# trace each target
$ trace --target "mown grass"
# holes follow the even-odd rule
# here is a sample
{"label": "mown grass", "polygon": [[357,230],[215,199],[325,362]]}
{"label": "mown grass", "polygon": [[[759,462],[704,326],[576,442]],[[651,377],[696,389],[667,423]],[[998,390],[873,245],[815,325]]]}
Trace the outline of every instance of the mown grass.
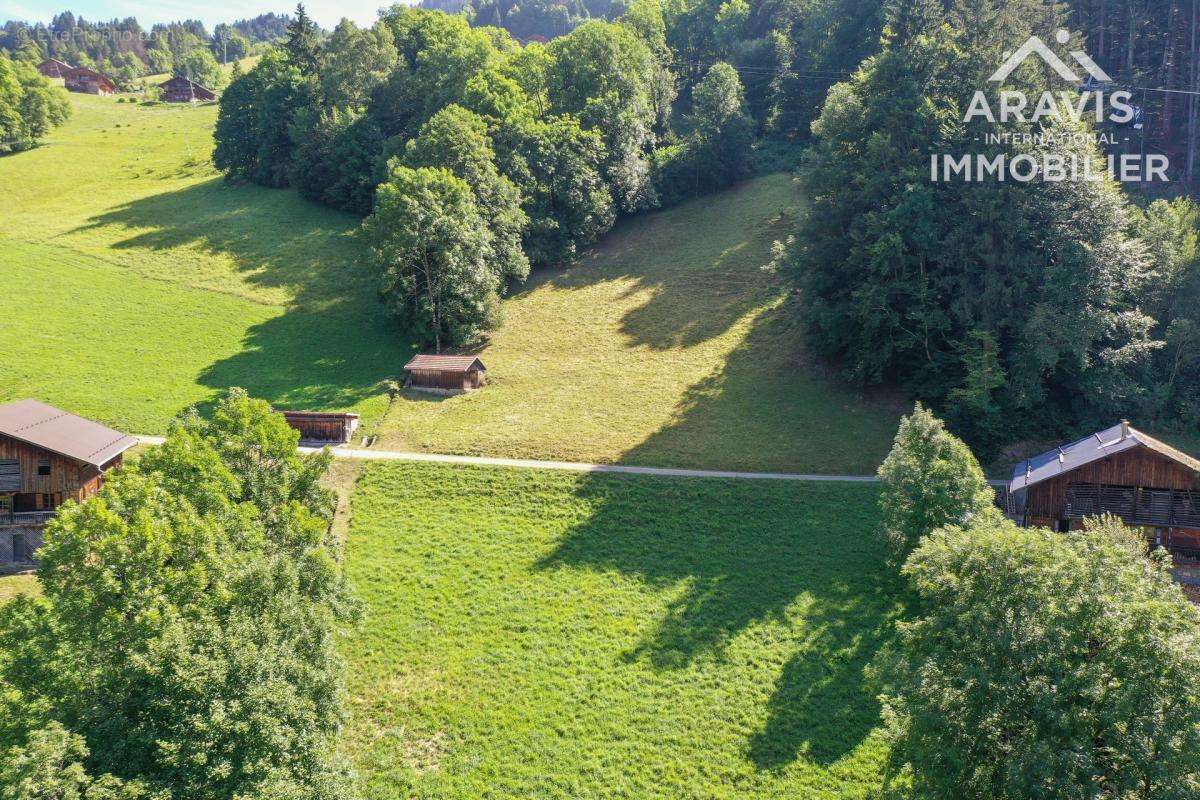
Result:
{"label": "mown grass", "polygon": [[383,446],[455,453],[658,465],[850,473],[872,472],[887,451],[901,407],[889,399],[868,400],[829,377],[803,353],[801,322],[783,280],[769,272],[773,242],[792,232],[797,195],[788,176],[775,175],[745,183],[730,191],[623,223],[574,268],[536,275],[525,291],[505,303],[506,323],[479,353],[489,371],[486,390],[442,400],[411,393],[395,405],[381,428]]}
{"label": "mown grass", "polygon": [[368,464],[354,495],[346,567],[366,610],[361,625],[342,642],[350,666],[352,717],[345,743],[372,798],[859,798],[876,796],[886,747],[877,729],[878,707],[862,671],[887,634],[896,610],[873,530],[875,489],[868,485],[672,479],[441,466]]}
{"label": "mown grass", "polygon": [[0,339],[4,341],[8,367],[0,378],[0,401],[30,395],[137,433],[161,433],[170,418],[190,404],[203,404],[229,385],[239,385],[282,406],[355,409],[372,421],[387,408],[380,381],[396,374],[411,346],[387,320],[374,295],[375,280],[363,270],[356,219],[303,202],[294,193],[225,184],[209,163],[216,106],[134,105],[111,98],[71,95],[75,116],[36,150],[0,159],[0,183],[6,190],[6,213],[0,217]]}

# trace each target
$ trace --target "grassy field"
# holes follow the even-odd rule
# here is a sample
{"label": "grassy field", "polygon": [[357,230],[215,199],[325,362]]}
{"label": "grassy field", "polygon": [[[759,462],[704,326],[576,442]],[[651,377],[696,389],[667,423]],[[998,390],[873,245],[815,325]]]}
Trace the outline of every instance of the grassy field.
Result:
{"label": "grassy field", "polygon": [[411,393],[393,408],[381,428],[383,446],[456,453],[679,466],[855,473],[872,472],[887,451],[901,409],[895,402],[866,400],[828,377],[805,357],[796,312],[789,306],[783,281],[762,269],[771,262],[771,243],[791,233],[797,194],[788,176],[776,175],[746,183],[733,190],[622,224],[574,268],[536,276],[523,292],[505,303],[506,324],[479,353],[489,370],[486,390],[443,400]]}
{"label": "grassy field", "polygon": [[440,452],[665,465],[862,473],[871,471],[886,451],[900,408],[889,400],[865,400],[825,375],[804,357],[799,328],[781,279],[765,271],[772,241],[790,233],[797,196],[787,176],[771,176],[674,209],[625,222],[573,268],[540,274],[505,304],[507,322],[481,351],[492,385],[469,396],[441,399],[410,393],[389,406],[382,382],[398,377],[413,348],[376,301],[376,278],[365,269],[357,218],[301,201],[292,191],[226,184],[208,162],[216,107],[118,103],[118,99],[71,95],[75,116],[36,150],[0,159],[0,184],[8,188],[8,205],[0,223],[0,276],[9,289],[0,298],[0,337],[6,342],[9,367],[0,378],[0,401],[30,395],[136,433],[161,433],[172,416],[191,404],[206,404],[220,390],[236,384],[281,406],[359,411],[365,432],[379,431],[377,446]]}
{"label": "grassy field", "polygon": [[36,575],[29,573],[11,575],[0,575],[0,604],[20,594],[39,594],[41,590]]}
{"label": "grassy field", "polygon": [[371,421],[387,408],[379,382],[393,374],[411,348],[388,322],[375,299],[375,280],[362,272],[356,219],[302,202],[294,193],[225,184],[208,163],[216,107],[144,106],[73,94],[74,118],[39,149],[0,160],[0,184],[6,188],[6,213],[0,217],[0,274],[7,289],[0,297],[0,340],[5,341],[8,367],[0,379],[0,399],[34,396],[134,432],[162,432],[170,418],[190,404],[207,402],[221,389],[236,384],[283,406],[357,409]]}
{"label": "grassy field", "polygon": [[355,491],[348,547],[348,571],[366,608],[362,624],[342,644],[350,664],[352,712],[346,743],[372,798],[839,798],[874,797],[886,746],[876,728],[879,708],[863,678],[863,668],[886,635],[896,610],[870,530],[875,523],[872,486],[671,479],[440,466],[368,465]]}

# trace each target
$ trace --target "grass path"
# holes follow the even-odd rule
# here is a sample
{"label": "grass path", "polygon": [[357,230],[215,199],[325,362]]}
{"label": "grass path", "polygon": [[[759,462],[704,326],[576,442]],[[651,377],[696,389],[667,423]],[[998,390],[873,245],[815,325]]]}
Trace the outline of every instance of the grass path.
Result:
{"label": "grass path", "polygon": [[877,729],[878,707],[862,671],[887,634],[897,605],[884,588],[886,571],[877,548],[853,545],[875,525],[874,486],[697,480],[451,466],[367,464],[354,492],[346,568],[365,609],[363,620],[341,644],[350,665],[352,707],[346,742],[372,800],[401,797],[441,800],[488,798],[802,798],[847,800],[877,796],[886,747]]}

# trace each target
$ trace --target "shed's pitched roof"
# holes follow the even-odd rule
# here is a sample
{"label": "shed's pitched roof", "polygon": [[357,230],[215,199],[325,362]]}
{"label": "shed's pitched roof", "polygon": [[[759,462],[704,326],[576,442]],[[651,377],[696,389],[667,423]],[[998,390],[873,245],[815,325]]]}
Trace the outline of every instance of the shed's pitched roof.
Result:
{"label": "shed's pitched roof", "polygon": [[1018,463],[1014,469],[1009,491],[1014,492],[1066,473],[1109,456],[1140,447],[1144,447],[1200,473],[1200,461],[1124,423],[1120,423],[1109,428],[1064,446]]}
{"label": "shed's pitched roof", "polygon": [[464,373],[477,369],[486,371],[486,368],[478,357],[472,356],[453,356],[418,354],[405,365],[404,370],[422,370]]}
{"label": "shed's pitched roof", "polygon": [[215,96],[215,93],[210,89],[184,76],[174,76],[160,84],[160,88],[166,89],[175,85],[181,84],[184,89],[192,89]]}
{"label": "shed's pitched roof", "polygon": [[0,433],[33,446],[44,449],[93,466],[100,467],[137,443],[136,438],[119,432],[95,422],[32,399],[0,404]]}

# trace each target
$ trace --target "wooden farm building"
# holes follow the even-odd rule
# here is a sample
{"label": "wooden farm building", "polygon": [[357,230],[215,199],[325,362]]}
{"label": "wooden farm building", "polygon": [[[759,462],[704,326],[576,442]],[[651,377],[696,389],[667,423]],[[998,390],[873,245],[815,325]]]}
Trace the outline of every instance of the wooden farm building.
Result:
{"label": "wooden farm building", "polygon": [[289,425],[301,433],[301,444],[310,445],[343,444],[349,442],[358,426],[360,416],[352,413],[299,411],[279,410]]}
{"label": "wooden farm building", "polygon": [[74,69],[71,65],[56,59],[51,58],[43,61],[36,67],[43,76],[55,78],[65,78],[67,74]]}
{"label": "wooden farm building", "polygon": [[210,101],[216,100],[216,94],[211,90],[200,85],[183,76],[175,76],[160,85],[163,101],[170,102]]}
{"label": "wooden farm building", "polygon": [[136,439],[86,419],[34,400],[23,400],[0,405],[0,563],[29,562],[41,542],[41,529],[61,504],[70,499],[82,501],[99,491],[105,472],[121,464],[124,452],[136,444]]}
{"label": "wooden farm building", "polygon": [[1200,558],[1200,462],[1131,426],[1126,420],[1116,426],[1017,464],[1008,487],[1008,513],[1021,524],[1067,531],[1081,528],[1083,518],[1106,513],[1116,515],[1130,525],[1141,527],[1152,544],[1161,545],[1177,555],[1189,558]]}
{"label": "wooden farm building", "polygon": [[484,385],[486,369],[480,359],[474,356],[450,356],[421,354],[413,357],[404,368],[409,374],[405,386],[419,390],[447,394],[456,394],[480,388]]}
{"label": "wooden farm building", "polygon": [[106,95],[115,93],[116,89],[115,84],[106,76],[98,71],[82,67],[77,67],[69,70],[63,75],[65,88],[70,91],[89,94]]}

